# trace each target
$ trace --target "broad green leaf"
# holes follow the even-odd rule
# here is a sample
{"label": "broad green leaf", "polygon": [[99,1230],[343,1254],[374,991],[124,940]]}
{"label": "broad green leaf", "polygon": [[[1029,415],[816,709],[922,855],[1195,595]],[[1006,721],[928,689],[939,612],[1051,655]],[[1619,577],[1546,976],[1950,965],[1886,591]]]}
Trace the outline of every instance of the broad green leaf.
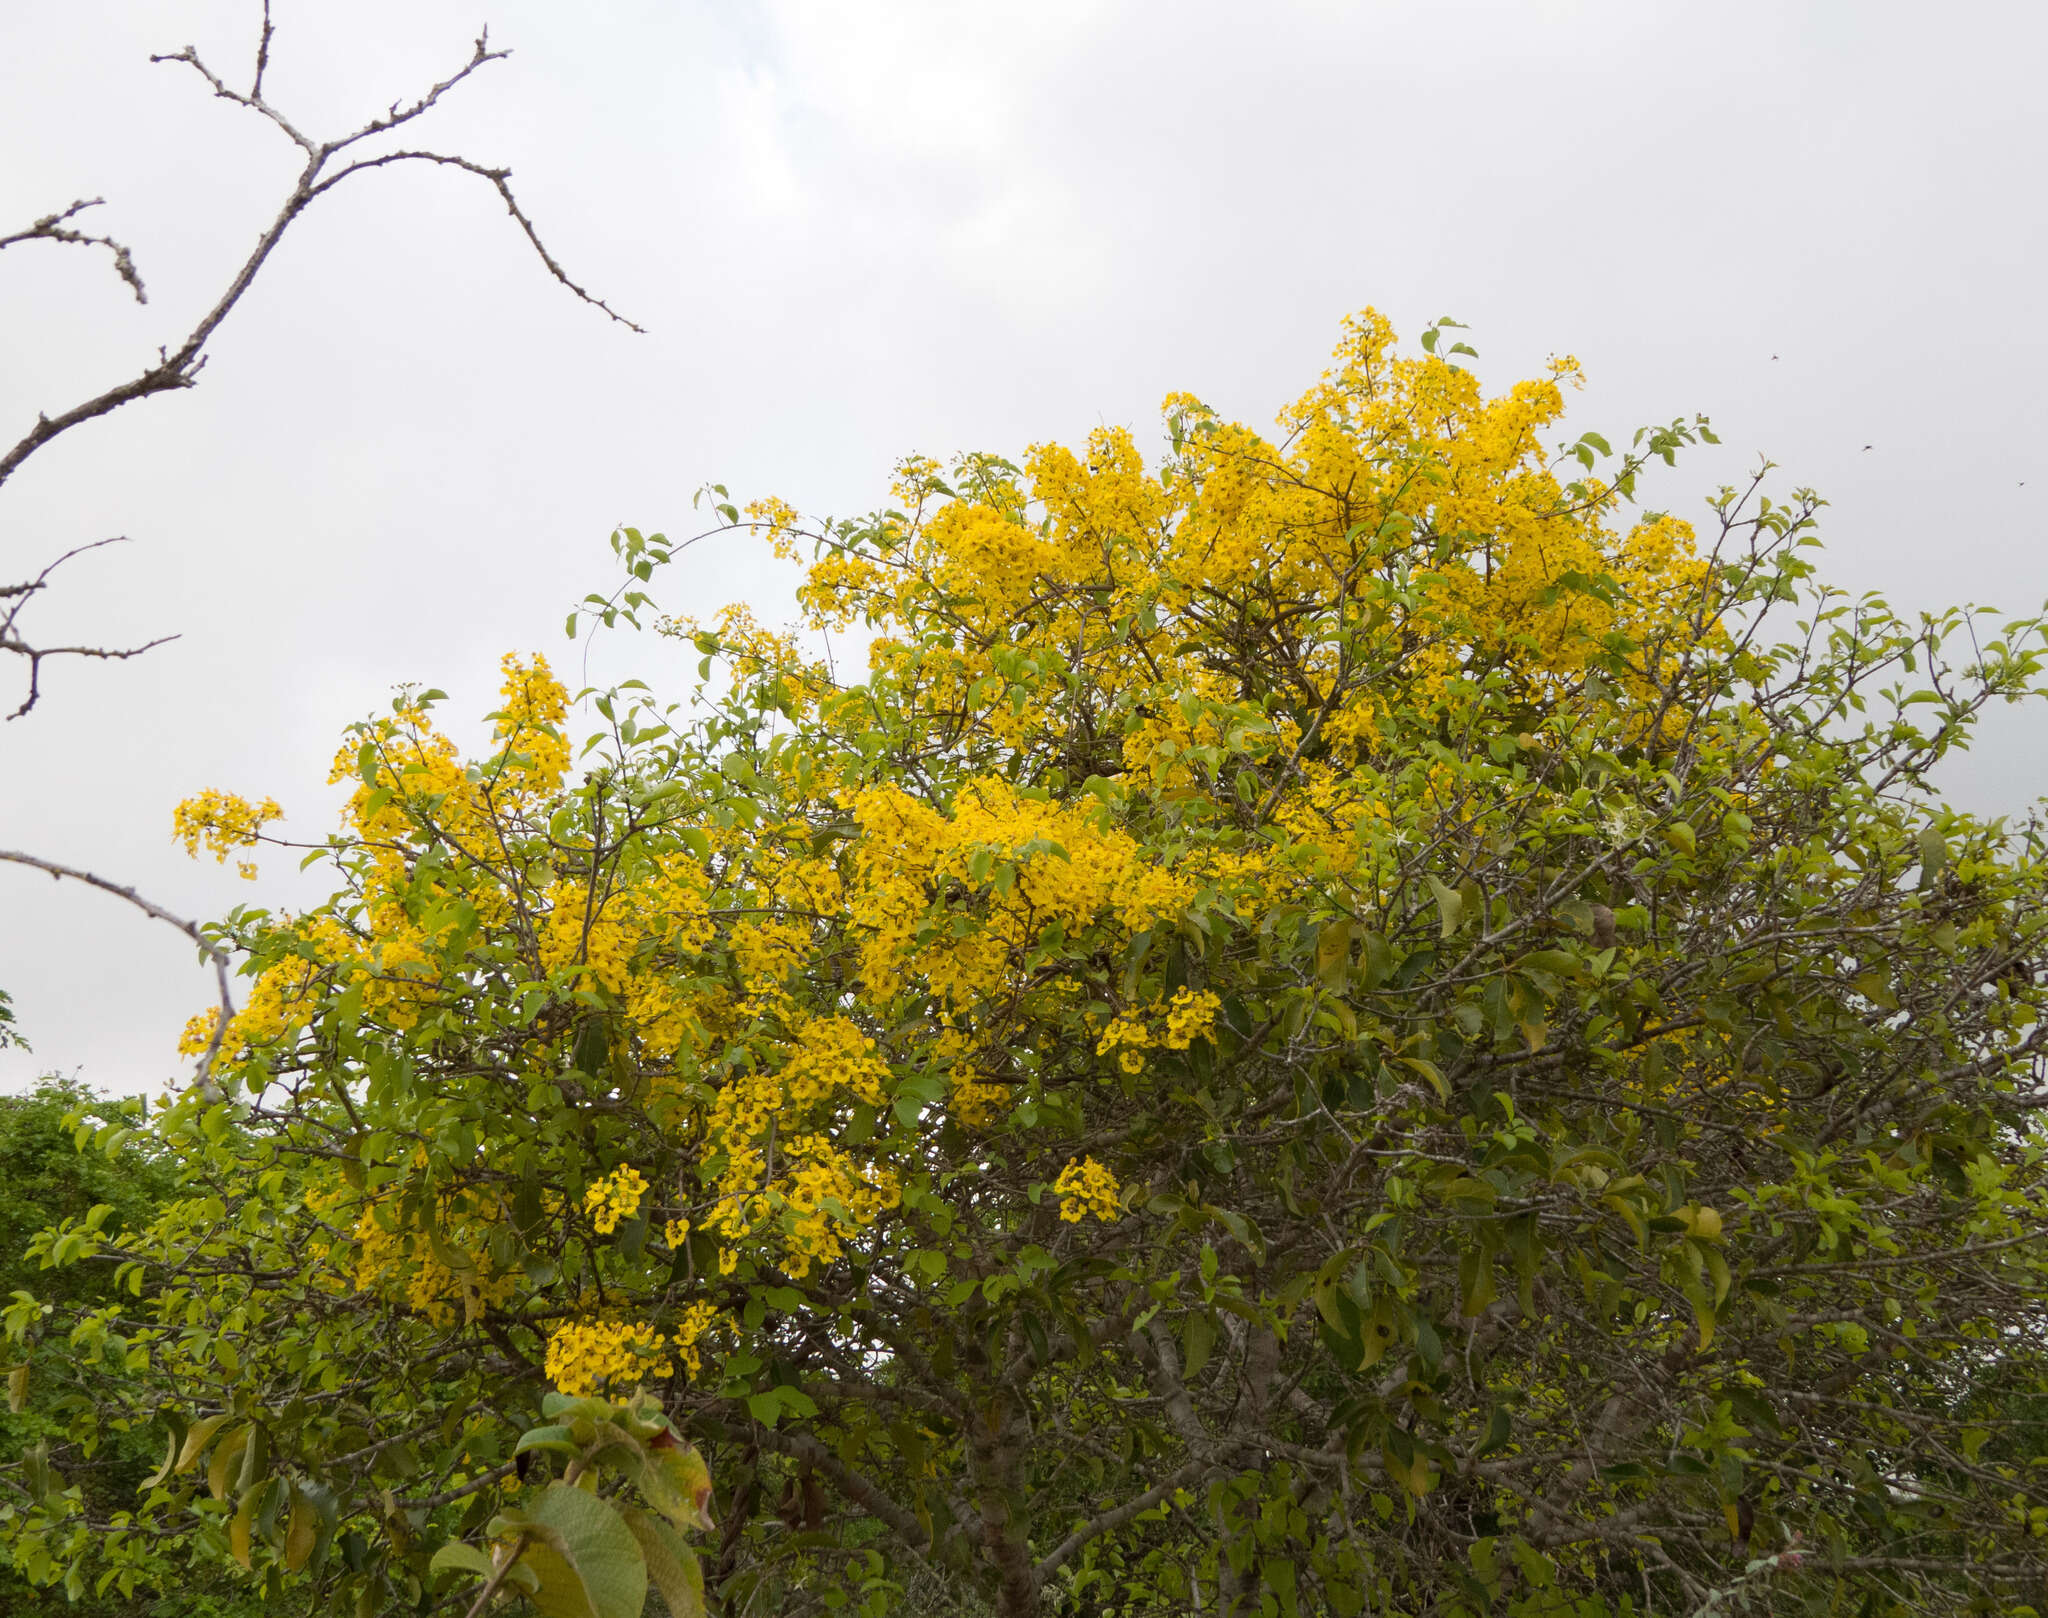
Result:
{"label": "broad green leaf", "polygon": [[647,1586],[647,1568],[637,1541],[612,1505],[572,1485],[557,1482],[545,1488],[524,1515],[526,1526],[538,1532],[521,1557],[540,1581],[533,1603],[546,1618],[640,1618]]}
{"label": "broad green leaf", "polygon": [[643,1496],[654,1509],[678,1527],[705,1530],[715,1527],[708,1511],[712,1490],[708,1467],[695,1447],[658,1437],[647,1444],[637,1482]]}
{"label": "broad green leaf", "polygon": [[1316,947],[1316,966],[1318,974],[1326,984],[1334,987],[1342,983],[1348,965],[1353,929],[1350,919],[1345,916],[1326,923],[1318,935]]}
{"label": "broad green leaf", "polygon": [[259,1487],[253,1487],[244,1491],[229,1527],[229,1551],[245,1570],[250,1569],[252,1556],[251,1536],[259,1498],[263,1490]]}
{"label": "broad green leaf", "polygon": [[580,1453],[582,1446],[573,1439],[568,1425],[552,1425],[528,1430],[521,1435],[514,1447],[514,1454],[543,1449],[572,1455]]}
{"label": "broad green leaf", "polygon": [[207,1479],[209,1490],[216,1500],[225,1501],[237,1476],[244,1452],[251,1440],[252,1427],[244,1426],[225,1437],[215,1451],[208,1468]]}
{"label": "broad green leaf", "polygon": [[436,1551],[429,1563],[429,1575],[434,1576],[453,1571],[468,1572],[487,1579],[496,1570],[492,1556],[480,1548],[460,1541],[449,1541]]}
{"label": "broad green leaf", "polygon": [[1448,939],[1458,931],[1462,921],[1464,905],[1462,896],[1431,874],[1425,880],[1439,908],[1440,916],[1441,937]]}
{"label": "broad green leaf", "polygon": [[293,1487],[290,1512],[285,1536],[284,1557],[287,1570],[294,1572],[301,1571],[311,1559],[320,1539],[320,1515],[315,1503],[301,1488]]}
{"label": "broad green leaf", "polygon": [[705,1618],[703,1569],[697,1556],[665,1522],[629,1507],[621,1515],[640,1546],[650,1578],[669,1609],[672,1618]]}
{"label": "broad green leaf", "polygon": [[180,1437],[174,1432],[168,1440],[165,1457],[158,1470],[139,1486],[139,1492],[146,1493],[164,1483],[173,1475],[180,1447]]}

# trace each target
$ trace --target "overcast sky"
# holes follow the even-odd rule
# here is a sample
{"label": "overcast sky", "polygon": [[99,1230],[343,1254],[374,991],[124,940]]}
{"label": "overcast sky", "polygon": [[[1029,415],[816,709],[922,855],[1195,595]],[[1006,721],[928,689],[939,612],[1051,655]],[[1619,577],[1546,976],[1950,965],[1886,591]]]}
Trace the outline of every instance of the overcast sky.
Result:
{"label": "overcast sky", "polygon": [[[39,710],[0,731],[0,843],[105,873],[186,914],[307,902],[314,890],[275,857],[255,885],[186,861],[167,835],[174,802],[203,786],[278,797],[302,837],[333,823],[326,772],[339,730],[409,679],[448,689],[456,713],[488,710],[501,651],[563,652],[566,604],[608,583],[612,526],[689,531],[691,490],[709,479],[832,514],[880,505],[898,457],[1074,438],[1105,421],[1150,429],[1170,389],[1262,427],[1320,371],[1344,313],[1376,304],[1408,335],[1444,312],[1471,323],[1484,377],[1503,386],[1566,351],[1588,368],[1572,432],[1708,412],[1724,438],[1651,495],[1681,512],[1764,453],[1827,496],[1831,576],[1914,609],[1969,598],[2026,611],[2048,597],[2044,120],[2038,80],[2048,28],[2042,5],[1518,0],[1264,4],[688,3],[684,0],[278,0],[271,98],[325,135],[458,66],[483,14],[513,57],[463,86],[417,140],[512,168],[522,198],[567,269],[650,329],[636,338],[556,288],[485,187],[452,173],[390,171],[353,183],[304,219],[215,343],[202,385],[68,434],[0,491],[0,573],[13,580],[68,546],[118,532],[136,543],[75,564],[29,626],[50,637],[184,637],[135,664],[53,666]],[[255,0],[0,0],[0,235],[81,196],[136,252],[152,301],[135,307],[100,257],[35,243],[0,254],[0,441],[134,371],[213,299],[290,184],[292,148],[154,52],[192,45],[234,79],[249,71]],[[0,974],[37,1051],[0,1056],[0,1085],[56,1069],[120,1090],[154,1088],[177,1071],[172,1042],[209,987],[181,939],[111,899],[0,865]],[[2019,810],[2048,788],[2040,717],[2005,718],[1949,783],[1972,808]],[[783,617],[788,577],[729,541],[697,549],[664,585],[663,605],[701,611],[738,597]],[[680,691],[684,659],[646,668]]]}

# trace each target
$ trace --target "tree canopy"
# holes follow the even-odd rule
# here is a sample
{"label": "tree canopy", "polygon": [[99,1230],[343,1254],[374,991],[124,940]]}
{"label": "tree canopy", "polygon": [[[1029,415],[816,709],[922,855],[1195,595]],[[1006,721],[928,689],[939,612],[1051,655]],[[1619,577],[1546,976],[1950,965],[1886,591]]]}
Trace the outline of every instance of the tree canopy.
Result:
{"label": "tree canopy", "polygon": [[[17,1481],[0,1535],[125,1589],[231,1559],[308,1612],[472,1611],[492,1596],[615,1618],[654,1584],[688,1608],[693,1564],[720,1612],[1375,1613],[2008,1612],[2044,1602],[2048,1492],[2039,1464],[2048,1201],[2041,1168],[2041,833],[1946,807],[1929,777],[1987,704],[2039,690],[2043,623],[1956,611],[1911,622],[1817,580],[1817,496],[1723,489],[1699,526],[1637,504],[1655,467],[1712,434],[1703,420],[1557,443],[1574,362],[1489,395],[1444,321],[1407,355],[1372,312],[1348,323],[1331,369],[1263,436],[1176,394],[1151,462],[1132,433],[899,469],[889,509],[841,522],[713,495],[720,523],[804,560],[803,633],[662,616],[649,597],[685,542],[622,530],[626,585],[583,606],[570,628],[663,637],[697,672],[673,702],[639,685],[588,694],[594,734],[542,657],[509,656],[487,748],[466,758],[421,688],[347,732],[334,778],[353,785],[326,902],[300,915],[237,911],[214,935],[249,963],[247,1004],[186,1032],[206,1074],[148,1124],[183,1170],[181,1195],[145,1224],[73,1219],[40,1238],[48,1262],[116,1265],[119,1304],[16,1298],[5,1327],[28,1372],[59,1355],[96,1383],[69,1418],[75,1450],[145,1427],[169,1442],[161,1473],[121,1512]],[[228,857],[278,836],[276,805],[209,791],[178,812],[187,846]],[[710,1514],[662,1489],[688,1440],[710,1464]],[[582,1518],[619,1477],[668,1520]]]}

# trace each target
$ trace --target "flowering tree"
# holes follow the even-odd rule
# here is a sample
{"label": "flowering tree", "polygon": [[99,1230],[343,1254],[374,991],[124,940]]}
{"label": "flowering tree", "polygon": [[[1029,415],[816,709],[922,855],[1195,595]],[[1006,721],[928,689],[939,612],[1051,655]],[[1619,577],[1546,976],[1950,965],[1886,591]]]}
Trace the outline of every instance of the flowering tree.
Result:
{"label": "flowering tree", "polygon": [[[5,1325],[31,1375],[75,1375],[74,1454],[123,1422],[169,1427],[166,1469],[129,1514],[98,1522],[48,1479],[3,1525],[17,1556],[161,1584],[189,1557],[232,1557],[310,1611],[390,1611],[531,1594],[545,1612],[624,1614],[684,1547],[597,1528],[592,1460],[614,1441],[629,1483],[687,1433],[718,1483],[702,1575],[722,1611],[1670,1613],[1731,1604],[1864,1613],[2010,1611],[2042,1591],[2048,1494],[2038,1469],[2048,1197],[2041,1175],[2040,836],[1946,809],[1925,783],[1986,702],[2036,690],[2043,625],[1949,615],[1912,624],[1819,587],[1808,560],[1818,500],[1724,490],[1706,529],[1631,507],[1646,467],[1709,435],[1703,421],[1549,450],[1574,365],[1489,397],[1438,325],[1410,358],[1369,313],[1271,438],[1170,398],[1167,451],[1148,467],[1130,434],[902,470],[890,511],[818,525],[771,500],[721,519],[811,563],[799,595],[811,628],[872,638],[863,679],[730,609],[706,624],[654,617],[644,587],[681,545],[621,532],[628,584],[581,616],[661,634],[698,659],[695,695],[666,707],[641,687],[591,695],[603,726],[576,756],[568,695],[540,658],[508,657],[489,749],[466,760],[420,690],[349,732],[334,771],[353,785],[329,902],[300,916],[238,912],[212,936],[249,962],[247,1005],[187,1032],[214,1072],[150,1123],[185,1161],[188,1194],[146,1230],[79,1221],[42,1238],[51,1263],[113,1262],[135,1301],[68,1313],[19,1294]],[[210,793],[181,810],[180,833],[224,858],[273,837],[274,807]]]}

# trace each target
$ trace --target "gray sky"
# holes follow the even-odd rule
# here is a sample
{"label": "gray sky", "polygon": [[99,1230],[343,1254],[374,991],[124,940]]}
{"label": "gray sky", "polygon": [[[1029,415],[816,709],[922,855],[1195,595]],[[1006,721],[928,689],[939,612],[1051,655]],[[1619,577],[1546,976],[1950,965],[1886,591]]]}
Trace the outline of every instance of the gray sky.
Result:
{"label": "gray sky", "polygon": [[[167,835],[174,802],[203,786],[279,797],[301,837],[332,825],[326,770],[340,729],[407,679],[441,685],[470,716],[488,710],[501,651],[543,649],[562,667],[566,604],[611,582],[605,539],[614,523],[689,532],[689,492],[708,479],[834,514],[880,505],[899,456],[1077,438],[1102,421],[1149,428],[1173,388],[1262,427],[1321,370],[1342,314],[1373,303],[1407,335],[1446,311],[1471,324],[1483,376],[1501,386],[1570,351],[1590,372],[1572,433],[1707,411],[1725,439],[1649,495],[1681,513],[1763,452],[1828,497],[1829,574],[1913,609],[1969,598],[2026,611],[2048,597],[2043,165],[2048,139],[2037,83],[2048,27],[2041,5],[1554,0],[1224,4],[971,4],[492,0],[492,38],[516,54],[462,88],[420,140],[513,168],[522,199],[569,270],[652,330],[637,339],[555,288],[484,187],[449,174],[393,172],[356,182],[304,219],[216,343],[202,385],[66,435],[0,492],[0,574],[21,576],[70,544],[122,532],[138,543],[76,564],[32,626],[104,639],[183,633],[141,663],[54,667],[38,712],[0,730],[0,844],[93,868],[188,914],[306,902],[314,890],[275,857],[255,885],[186,861]],[[0,0],[0,231],[84,196],[105,195],[96,224],[134,246],[152,298],[137,309],[99,258],[36,243],[0,255],[0,439],[128,374],[210,302],[289,184],[291,148],[153,52],[195,43],[220,71],[247,75],[255,0]],[[209,987],[176,935],[105,897],[0,866],[0,975],[38,1049],[0,1057],[0,1085],[61,1069],[108,1088],[152,1088],[176,1071],[172,1042]],[[326,134],[442,76],[467,55],[481,0],[280,0],[271,97]],[[2045,790],[2040,717],[2005,718],[1950,781],[1971,807],[2016,810]],[[692,552],[662,604],[701,611],[737,597],[784,617],[788,577],[736,542]],[[687,660],[642,652],[679,696]]]}

